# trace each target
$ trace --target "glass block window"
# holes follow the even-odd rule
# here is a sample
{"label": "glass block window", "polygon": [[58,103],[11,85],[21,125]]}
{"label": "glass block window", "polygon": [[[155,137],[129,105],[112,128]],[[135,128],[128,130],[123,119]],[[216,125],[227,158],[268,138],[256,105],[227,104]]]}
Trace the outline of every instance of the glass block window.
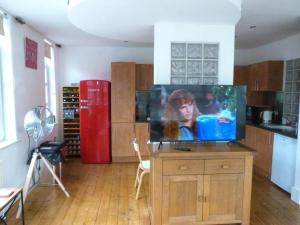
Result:
{"label": "glass block window", "polygon": [[298,122],[299,108],[300,85],[300,58],[298,59],[297,59],[286,61],[285,83],[284,90],[284,99],[283,116],[292,123],[294,123]]}
{"label": "glass block window", "polygon": [[173,42],[175,43],[171,43],[171,84],[218,84],[218,77],[219,55],[219,44],[197,43],[177,43]]}

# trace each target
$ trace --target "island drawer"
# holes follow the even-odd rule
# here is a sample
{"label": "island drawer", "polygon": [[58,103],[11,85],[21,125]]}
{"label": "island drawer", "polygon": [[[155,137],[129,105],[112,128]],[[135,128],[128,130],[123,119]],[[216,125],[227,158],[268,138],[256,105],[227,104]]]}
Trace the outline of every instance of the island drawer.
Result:
{"label": "island drawer", "polygon": [[186,174],[203,174],[204,172],[204,160],[192,160],[188,159],[190,160],[167,160],[163,161],[163,175],[167,175]]}
{"label": "island drawer", "polygon": [[234,173],[243,173],[244,171],[244,159],[218,159],[214,160],[205,160],[205,174],[215,174]]}

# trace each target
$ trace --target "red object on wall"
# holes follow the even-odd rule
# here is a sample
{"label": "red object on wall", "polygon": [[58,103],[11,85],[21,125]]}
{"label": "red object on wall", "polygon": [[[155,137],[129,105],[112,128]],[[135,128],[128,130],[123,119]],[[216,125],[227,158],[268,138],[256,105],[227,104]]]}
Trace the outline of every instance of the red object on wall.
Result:
{"label": "red object on wall", "polygon": [[80,82],[80,149],[81,159],[82,163],[108,163],[111,161],[110,138],[110,82],[102,80],[84,80]]}
{"label": "red object on wall", "polygon": [[25,40],[25,66],[29,68],[36,69],[37,69],[37,61],[38,47],[38,43],[26,37]]}

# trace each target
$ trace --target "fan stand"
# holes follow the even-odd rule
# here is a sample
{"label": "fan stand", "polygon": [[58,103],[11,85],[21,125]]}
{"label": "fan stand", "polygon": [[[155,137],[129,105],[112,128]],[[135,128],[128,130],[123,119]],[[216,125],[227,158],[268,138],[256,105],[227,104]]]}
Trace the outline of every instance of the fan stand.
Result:
{"label": "fan stand", "polygon": [[[44,163],[49,171],[52,175],[53,177],[67,197],[70,197],[69,193],[66,190],[64,186],[51,167],[49,162],[48,161],[41,153],[38,147],[38,138],[40,134],[35,133],[35,135],[33,135],[33,138],[35,142],[36,148],[35,146],[35,150],[32,156],[31,163],[30,161],[29,169],[27,174],[23,191],[23,204],[25,204],[25,201],[28,193],[31,177],[32,177],[35,166],[36,163],[38,159],[41,159]],[[20,202],[16,217],[17,219],[20,218],[22,207],[21,202]]]}

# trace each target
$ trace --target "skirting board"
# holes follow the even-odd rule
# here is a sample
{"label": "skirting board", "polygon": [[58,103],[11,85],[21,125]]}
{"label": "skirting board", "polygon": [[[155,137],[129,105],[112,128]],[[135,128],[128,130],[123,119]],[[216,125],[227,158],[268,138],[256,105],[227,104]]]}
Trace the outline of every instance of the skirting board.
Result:
{"label": "skirting board", "polygon": [[299,205],[300,205],[300,189],[296,187],[292,187],[291,195],[291,199],[296,203]]}

